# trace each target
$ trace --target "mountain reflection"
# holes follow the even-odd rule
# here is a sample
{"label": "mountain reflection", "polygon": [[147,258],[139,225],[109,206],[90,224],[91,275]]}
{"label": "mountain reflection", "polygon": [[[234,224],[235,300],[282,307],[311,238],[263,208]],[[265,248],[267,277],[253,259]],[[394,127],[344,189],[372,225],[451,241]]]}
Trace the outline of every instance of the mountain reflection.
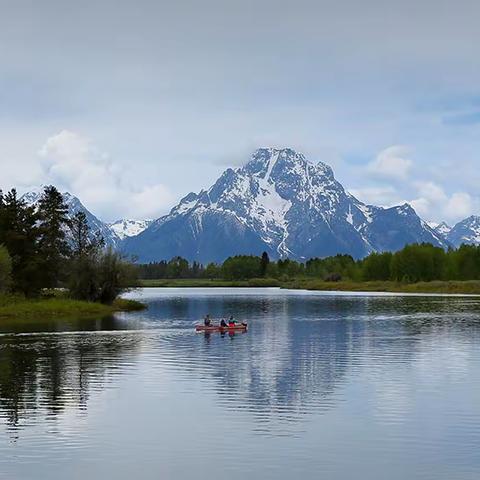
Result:
{"label": "mountain reflection", "polygon": [[[46,418],[54,418],[69,408],[85,413],[93,393],[117,384],[118,378],[131,372],[132,361],[138,366],[138,375],[158,379],[165,373],[175,380],[186,379],[186,384],[215,396],[215,407],[246,412],[254,418],[256,431],[275,434],[311,414],[325,412],[336,407],[345,394],[342,390],[361,369],[368,369],[370,361],[379,369],[383,363],[412,364],[415,360],[421,339],[445,333],[449,335],[479,336],[478,301],[473,299],[434,298],[283,295],[262,292],[258,295],[185,292],[155,294],[152,290],[148,311],[104,319],[76,322],[35,322],[29,334],[6,333],[0,336],[0,421],[17,430]],[[246,334],[204,336],[193,332],[193,326],[206,312],[217,318],[233,314],[240,320],[248,320],[250,327]],[[164,387],[154,382],[149,383],[157,394]],[[9,326],[3,325],[3,332],[12,332]],[[135,392],[124,391],[127,396]]]}
{"label": "mountain reflection", "polygon": [[[478,332],[478,300],[464,299],[405,297],[362,297],[356,296],[292,297],[227,296],[177,298],[172,301],[155,301],[150,310],[159,319],[182,319],[193,322],[207,312],[217,318],[235,313],[240,320],[249,320],[250,330],[247,334],[223,335],[205,335],[202,339],[179,335],[169,338],[161,347],[171,350],[171,354],[182,359],[182,370],[189,369],[192,376],[213,379],[219,404],[230,409],[246,410],[255,416],[259,431],[269,432],[278,423],[299,422],[306,414],[326,411],[335,407],[340,397],[338,392],[366,357],[406,364],[414,362],[418,346],[417,336],[426,335],[450,328],[457,334]],[[181,322],[175,325],[182,328]]]}

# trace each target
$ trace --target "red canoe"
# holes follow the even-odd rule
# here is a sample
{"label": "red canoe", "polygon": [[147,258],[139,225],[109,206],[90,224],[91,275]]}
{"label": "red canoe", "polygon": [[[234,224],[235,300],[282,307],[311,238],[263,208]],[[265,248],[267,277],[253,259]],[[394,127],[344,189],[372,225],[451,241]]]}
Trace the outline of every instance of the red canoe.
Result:
{"label": "red canoe", "polygon": [[197,333],[198,332],[213,333],[218,332],[222,333],[227,332],[246,331],[248,327],[246,323],[238,324],[234,326],[230,326],[222,327],[219,325],[213,325],[209,326],[201,325],[196,325],[195,329]]}

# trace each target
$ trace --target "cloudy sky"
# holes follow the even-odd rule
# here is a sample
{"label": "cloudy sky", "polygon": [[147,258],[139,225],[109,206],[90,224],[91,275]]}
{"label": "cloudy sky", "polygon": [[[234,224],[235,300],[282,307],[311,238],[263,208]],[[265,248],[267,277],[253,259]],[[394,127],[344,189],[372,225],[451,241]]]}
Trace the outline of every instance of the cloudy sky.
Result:
{"label": "cloudy sky", "polygon": [[226,167],[243,164],[255,148],[263,146],[288,146],[303,152],[313,161],[321,160],[332,165],[340,182],[362,200],[386,206],[409,200],[425,219],[454,222],[473,213],[480,214],[480,123],[480,3],[476,0],[394,0],[205,0],[201,1],[115,0],[0,0],[0,186],[5,189],[16,185],[20,191],[41,183],[53,183],[79,196],[90,209],[104,219],[154,217],[167,211],[183,194],[209,186]]}

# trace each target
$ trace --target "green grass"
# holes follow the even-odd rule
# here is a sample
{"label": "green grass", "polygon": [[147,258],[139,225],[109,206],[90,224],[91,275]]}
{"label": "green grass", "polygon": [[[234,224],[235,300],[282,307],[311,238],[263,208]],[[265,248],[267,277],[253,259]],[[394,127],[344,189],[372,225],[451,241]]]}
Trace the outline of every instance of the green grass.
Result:
{"label": "green grass", "polygon": [[133,300],[117,299],[113,305],[105,305],[98,303],[88,302],[59,297],[53,298],[26,299],[20,296],[2,295],[0,298],[0,319],[11,318],[26,318],[37,317],[48,318],[91,317],[106,316],[118,311],[131,311],[140,310],[147,307],[143,304]]}
{"label": "green grass", "polygon": [[290,282],[286,282],[282,286],[286,288],[326,291],[378,292],[405,293],[427,293],[450,294],[473,294],[480,295],[480,281],[440,281],[409,283],[405,283],[386,281],[358,282],[349,281],[333,282],[328,282],[312,279],[303,278],[301,279],[296,279]]}
{"label": "green grass", "polygon": [[112,307],[114,311],[120,311],[129,312],[145,310],[147,307],[147,305],[141,302],[135,300],[129,299],[117,298],[114,302]]}
{"label": "green grass", "polygon": [[275,287],[312,290],[331,291],[374,292],[413,293],[465,294],[473,294],[480,295],[480,281],[439,281],[412,283],[408,284],[404,283],[387,281],[357,282],[352,281],[330,282],[304,277],[282,281],[275,279],[262,278],[238,281],[233,281],[217,279],[172,279],[142,280],[139,286],[144,287]]}
{"label": "green grass", "polygon": [[278,279],[258,278],[257,279],[243,280],[234,280],[236,281],[219,279],[167,279],[145,280],[140,280],[139,285],[141,287],[280,287],[281,283]]}

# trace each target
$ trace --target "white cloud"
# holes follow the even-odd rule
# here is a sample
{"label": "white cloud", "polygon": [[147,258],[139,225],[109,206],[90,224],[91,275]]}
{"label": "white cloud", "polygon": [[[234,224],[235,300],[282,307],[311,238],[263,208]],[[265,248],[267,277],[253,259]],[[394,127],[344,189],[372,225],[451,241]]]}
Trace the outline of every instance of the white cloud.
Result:
{"label": "white cloud", "polygon": [[463,219],[476,212],[479,207],[479,200],[474,198],[469,194],[465,192],[458,192],[448,195],[442,187],[432,182],[417,182],[413,185],[416,185],[418,197],[410,202],[420,216],[428,220],[434,220],[438,222],[446,220],[452,224]]}
{"label": "white cloud", "polygon": [[112,220],[125,216],[135,218],[155,217],[163,213],[173,200],[169,189],[162,184],[151,184],[140,187],[133,184],[129,178],[129,171],[122,169],[112,161],[108,154],[98,149],[91,140],[77,133],[67,130],[63,130],[47,140],[38,153],[42,160],[43,174],[42,182],[55,184],[60,190],[66,190],[79,197],[85,205],[104,220]]}
{"label": "white cloud", "polygon": [[403,180],[407,179],[413,163],[408,157],[410,150],[408,147],[401,145],[396,145],[387,148],[380,152],[374,160],[368,164],[367,168],[373,175],[394,180]]}
{"label": "white cloud", "polygon": [[453,194],[449,199],[445,209],[445,211],[448,217],[457,218],[462,219],[467,217],[474,213],[476,209],[473,203],[477,203],[471,196],[470,194],[463,192],[459,192]]}
{"label": "white cloud", "polygon": [[350,193],[363,202],[374,205],[378,206],[389,207],[400,203],[401,201],[396,190],[391,186],[380,186],[378,187],[372,187],[353,189],[349,189]]}

